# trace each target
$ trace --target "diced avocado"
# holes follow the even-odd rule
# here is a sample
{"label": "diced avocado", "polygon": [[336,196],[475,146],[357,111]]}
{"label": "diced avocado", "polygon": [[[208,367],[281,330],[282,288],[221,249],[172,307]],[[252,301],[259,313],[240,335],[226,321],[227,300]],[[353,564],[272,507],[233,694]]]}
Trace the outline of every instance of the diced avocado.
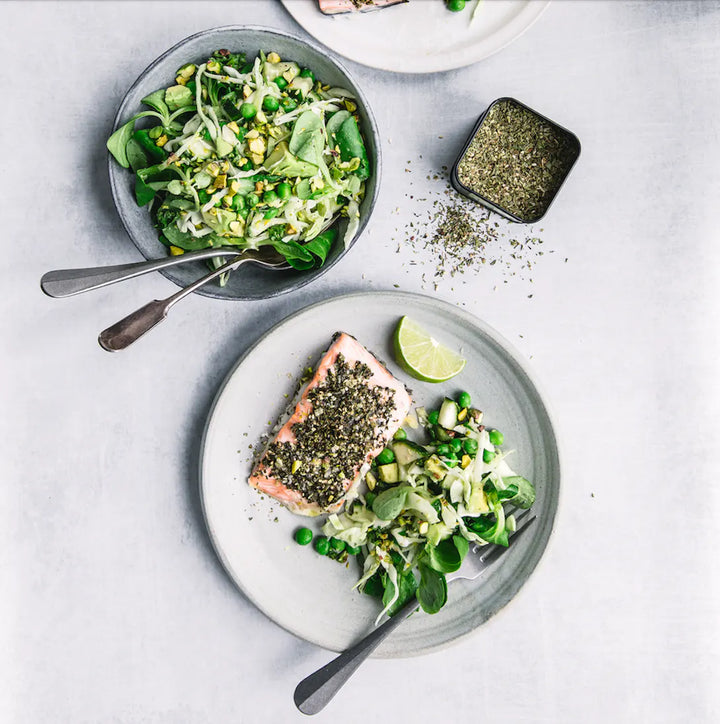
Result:
{"label": "diced avocado", "polygon": [[438,424],[447,429],[452,429],[458,424],[458,407],[455,401],[446,397],[440,406],[438,418]]}
{"label": "diced avocado", "polygon": [[394,462],[378,466],[377,470],[380,480],[386,483],[394,483],[399,482],[400,477],[398,464]]}
{"label": "diced avocado", "polygon": [[427,541],[436,546],[441,540],[449,536],[450,530],[443,522],[437,522],[439,523],[430,524],[426,535]]}
{"label": "diced avocado", "polygon": [[292,81],[288,87],[289,90],[299,90],[303,97],[304,98],[311,91],[313,86],[313,82],[312,78],[307,77],[303,77],[297,76]]}
{"label": "diced avocado", "polygon": [[192,91],[185,86],[179,85],[168,87],[165,93],[165,102],[171,111],[177,110],[183,107],[194,105],[194,99]]}
{"label": "diced avocado", "polygon": [[443,442],[448,442],[452,439],[452,435],[449,434],[442,426],[438,424],[433,426],[433,432],[434,436],[438,441]]}
{"label": "diced avocado", "polygon": [[426,456],[425,449],[421,446],[408,440],[395,440],[390,446],[394,452],[396,460],[399,464],[408,465]]}
{"label": "diced avocado", "polygon": [[481,514],[489,512],[489,508],[483,487],[483,481],[476,481],[472,483],[471,493],[468,502],[468,512],[472,514]]}
{"label": "diced avocado", "polygon": [[225,157],[233,150],[234,146],[219,136],[215,140],[215,146],[218,157]]}
{"label": "diced avocado", "polygon": [[432,455],[424,462],[424,469],[430,476],[432,478],[437,481],[441,480],[446,476],[447,468],[436,455]]}

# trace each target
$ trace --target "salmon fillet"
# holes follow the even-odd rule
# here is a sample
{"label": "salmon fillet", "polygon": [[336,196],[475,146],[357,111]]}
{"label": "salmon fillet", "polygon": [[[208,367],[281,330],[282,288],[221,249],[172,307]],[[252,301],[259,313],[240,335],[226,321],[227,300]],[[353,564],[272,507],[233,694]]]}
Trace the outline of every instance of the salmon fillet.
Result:
{"label": "salmon fillet", "polygon": [[327,15],[331,15],[354,12],[364,12],[375,9],[379,9],[402,3],[408,2],[408,0],[318,0],[320,11]]}
{"label": "salmon fillet", "polygon": [[282,425],[256,464],[248,481],[251,486],[276,499],[295,513],[311,516],[329,512],[337,512],[356,489],[373,458],[380,453],[407,416],[411,403],[410,392],[374,356],[349,334],[337,332],[331,345],[321,359],[311,380],[300,390],[299,398],[286,422]]}

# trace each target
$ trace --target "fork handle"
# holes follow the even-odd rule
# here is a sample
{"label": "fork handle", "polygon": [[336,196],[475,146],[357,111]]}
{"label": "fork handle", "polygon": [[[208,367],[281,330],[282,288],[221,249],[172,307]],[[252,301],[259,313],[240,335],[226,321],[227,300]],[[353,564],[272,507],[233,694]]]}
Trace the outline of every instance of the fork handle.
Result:
{"label": "fork handle", "polygon": [[413,597],[391,618],[374,630],[354,646],[300,682],[294,691],[294,701],[298,709],[304,714],[313,715],[322,710],[366,659],[388,635],[418,608],[417,598]]}
{"label": "fork handle", "polygon": [[154,300],[133,312],[118,322],[101,332],[98,338],[99,345],[107,351],[113,352],[124,349],[165,319],[171,307],[185,297],[204,285],[226,273],[253,259],[236,254],[234,258],[164,300]]}
{"label": "fork handle", "polygon": [[50,271],[43,275],[40,283],[42,291],[49,296],[57,298],[65,297],[100,288],[158,270],[193,261],[198,261],[219,256],[231,256],[238,253],[234,250],[214,248],[200,250],[156,260],[138,262],[113,266],[103,266],[90,268],[64,269]]}

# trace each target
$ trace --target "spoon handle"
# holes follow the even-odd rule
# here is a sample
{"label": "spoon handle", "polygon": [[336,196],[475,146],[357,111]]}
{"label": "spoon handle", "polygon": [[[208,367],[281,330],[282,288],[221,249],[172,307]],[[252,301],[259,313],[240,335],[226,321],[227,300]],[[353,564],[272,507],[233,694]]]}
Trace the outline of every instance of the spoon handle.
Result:
{"label": "spoon handle", "polygon": [[112,266],[104,266],[89,268],[54,270],[43,275],[40,283],[42,291],[49,296],[57,298],[65,297],[96,289],[158,270],[193,261],[198,261],[220,256],[231,256],[237,254],[235,250],[223,248],[204,249],[162,259]]}
{"label": "spoon handle", "polygon": [[200,287],[227,272],[237,268],[243,263],[252,259],[245,257],[239,257],[236,252],[235,258],[195,282],[163,300],[155,300],[145,305],[100,333],[98,340],[100,346],[107,351],[118,351],[126,348],[140,337],[165,319],[170,308],[176,303]]}
{"label": "spoon handle", "polygon": [[359,667],[384,639],[412,613],[418,608],[418,601],[413,597],[391,618],[364,638],[357,644],[300,682],[294,691],[294,701],[298,709],[304,714],[313,715],[322,710]]}

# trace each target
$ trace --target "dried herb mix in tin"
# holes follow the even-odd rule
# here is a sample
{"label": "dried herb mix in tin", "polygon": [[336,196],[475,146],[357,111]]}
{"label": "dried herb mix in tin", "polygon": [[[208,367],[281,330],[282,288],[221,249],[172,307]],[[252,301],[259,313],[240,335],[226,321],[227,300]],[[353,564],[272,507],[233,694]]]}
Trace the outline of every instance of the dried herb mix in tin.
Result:
{"label": "dried herb mix in tin", "polygon": [[537,220],[544,214],[577,157],[578,149],[571,135],[527,108],[509,99],[503,99],[493,104],[482,121],[457,166],[457,178],[468,190],[482,197],[521,220],[531,222]]}

